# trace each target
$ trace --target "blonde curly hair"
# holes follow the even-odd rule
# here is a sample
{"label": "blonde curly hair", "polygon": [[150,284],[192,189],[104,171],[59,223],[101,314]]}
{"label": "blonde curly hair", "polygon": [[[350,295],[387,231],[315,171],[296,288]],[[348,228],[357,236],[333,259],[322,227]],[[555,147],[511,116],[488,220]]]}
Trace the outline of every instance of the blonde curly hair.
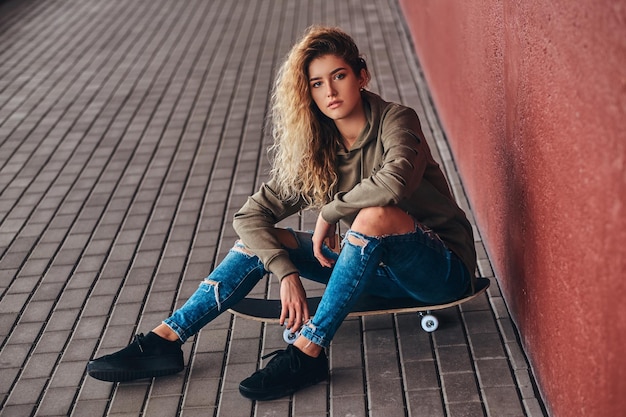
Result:
{"label": "blonde curly hair", "polygon": [[270,116],[272,133],[274,142],[270,149],[272,156],[272,164],[271,175],[277,185],[279,197],[288,201],[295,201],[301,198],[312,208],[318,208],[330,201],[337,183],[336,162],[336,153],[340,135],[333,121],[321,113],[311,96],[308,73],[310,64],[314,59],[330,54],[342,58],[358,77],[364,69],[366,75],[365,86],[370,78],[366,63],[352,38],[340,29],[331,27],[311,26],[292,48],[278,72],[272,94]]}

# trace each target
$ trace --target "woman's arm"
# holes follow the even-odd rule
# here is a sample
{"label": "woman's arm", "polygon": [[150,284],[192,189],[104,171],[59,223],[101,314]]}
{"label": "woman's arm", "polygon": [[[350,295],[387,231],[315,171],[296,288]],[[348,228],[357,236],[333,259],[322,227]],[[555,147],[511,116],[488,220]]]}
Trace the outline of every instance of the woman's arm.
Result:
{"label": "woman's arm", "polygon": [[250,197],[240,210],[234,215],[233,226],[236,232],[248,250],[258,256],[263,263],[266,269],[281,279],[290,274],[298,272],[284,249],[274,233],[276,223],[298,212],[303,206],[301,201],[287,203],[280,199],[274,190],[272,182],[261,185],[260,190]]}
{"label": "woman's arm", "polygon": [[309,318],[309,312],[306,300],[306,294],[297,269],[280,243],[275,233],[275,224],[281,220],[299,211],[302,207],[302,202],[287,204],[279,198],[271,183],[262,185],[259,191],[249,198],[242,208],[234,215],[233,226],[247,249],[259,257],[266,269],[278,277],[280,281],[281,312],[279,317],[281,325],[286,324],[288,328],[294,331],[300,328]]}

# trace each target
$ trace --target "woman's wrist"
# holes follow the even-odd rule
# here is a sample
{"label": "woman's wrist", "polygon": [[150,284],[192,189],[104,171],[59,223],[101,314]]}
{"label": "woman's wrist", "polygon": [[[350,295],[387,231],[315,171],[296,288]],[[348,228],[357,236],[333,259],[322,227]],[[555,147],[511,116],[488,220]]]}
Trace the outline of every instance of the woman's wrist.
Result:
{"label": "woman's wrist", "polygon": [[294,272],[295,273],[291,273],[282,277],[280,281],[281,283],[287,279],[288,280],[299,280],[299,274]]}

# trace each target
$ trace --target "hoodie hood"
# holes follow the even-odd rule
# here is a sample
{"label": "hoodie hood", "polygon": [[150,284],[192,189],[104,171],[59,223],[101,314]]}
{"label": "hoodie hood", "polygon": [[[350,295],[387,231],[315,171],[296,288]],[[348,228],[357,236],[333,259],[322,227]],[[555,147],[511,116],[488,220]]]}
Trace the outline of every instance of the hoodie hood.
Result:
{"label": "hoodie hood", "polygon": [[[381,117],[380,117],[385,107],[391,104],[385,101],[377,95],[368,91],[364,90],[361,94],[367,121],[366,125],[363,130],[359,135],[349,152],[351,152],[362,148],[372,141],[377,139]],[[340,153],[346,153],[346,150],[340,150]]]}
{"label": "hoodie hood", "polygon": [[337,191],[340,192],[350,190],[356,182],[368,177],[375,171],[376,166],[380,166],[382,153],[382,145],[379,140],[381,117],[390,104],[375,94],[364,90],[362,94],[364,108],[367,121],[366,125],[351,148],[347,150],[339,144],[337,154],[338,161],[337,167],[339,179],[337,186]]}

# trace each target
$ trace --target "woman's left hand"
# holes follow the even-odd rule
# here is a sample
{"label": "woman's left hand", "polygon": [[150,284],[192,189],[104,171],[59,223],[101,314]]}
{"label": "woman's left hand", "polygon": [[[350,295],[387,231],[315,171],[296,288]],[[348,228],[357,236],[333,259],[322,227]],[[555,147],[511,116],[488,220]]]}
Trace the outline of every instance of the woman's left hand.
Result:
{"label": "woman's left hand", "polygon": [[322,266],[331,268],[335,261],[326,257],[322,254],[322,247],[325,240],[327,240],[327,244],[331,249],[335,249],[336,242],[335,235],[336,226],[325,221],[320,214],[317,219],[315,228],[312,239],[313,243],[313,250],[315,258],[319,261]]}
{"label": "woman's left hand", "polygon": [[282,279],[280,285],[281,311],[279,321],[281,325],[286,324],[287,328],[294,332],[300,329],[302,325],[308,321],[310,317],[307,301],[306,293],[298,274],[294,273],[287,276]]}

